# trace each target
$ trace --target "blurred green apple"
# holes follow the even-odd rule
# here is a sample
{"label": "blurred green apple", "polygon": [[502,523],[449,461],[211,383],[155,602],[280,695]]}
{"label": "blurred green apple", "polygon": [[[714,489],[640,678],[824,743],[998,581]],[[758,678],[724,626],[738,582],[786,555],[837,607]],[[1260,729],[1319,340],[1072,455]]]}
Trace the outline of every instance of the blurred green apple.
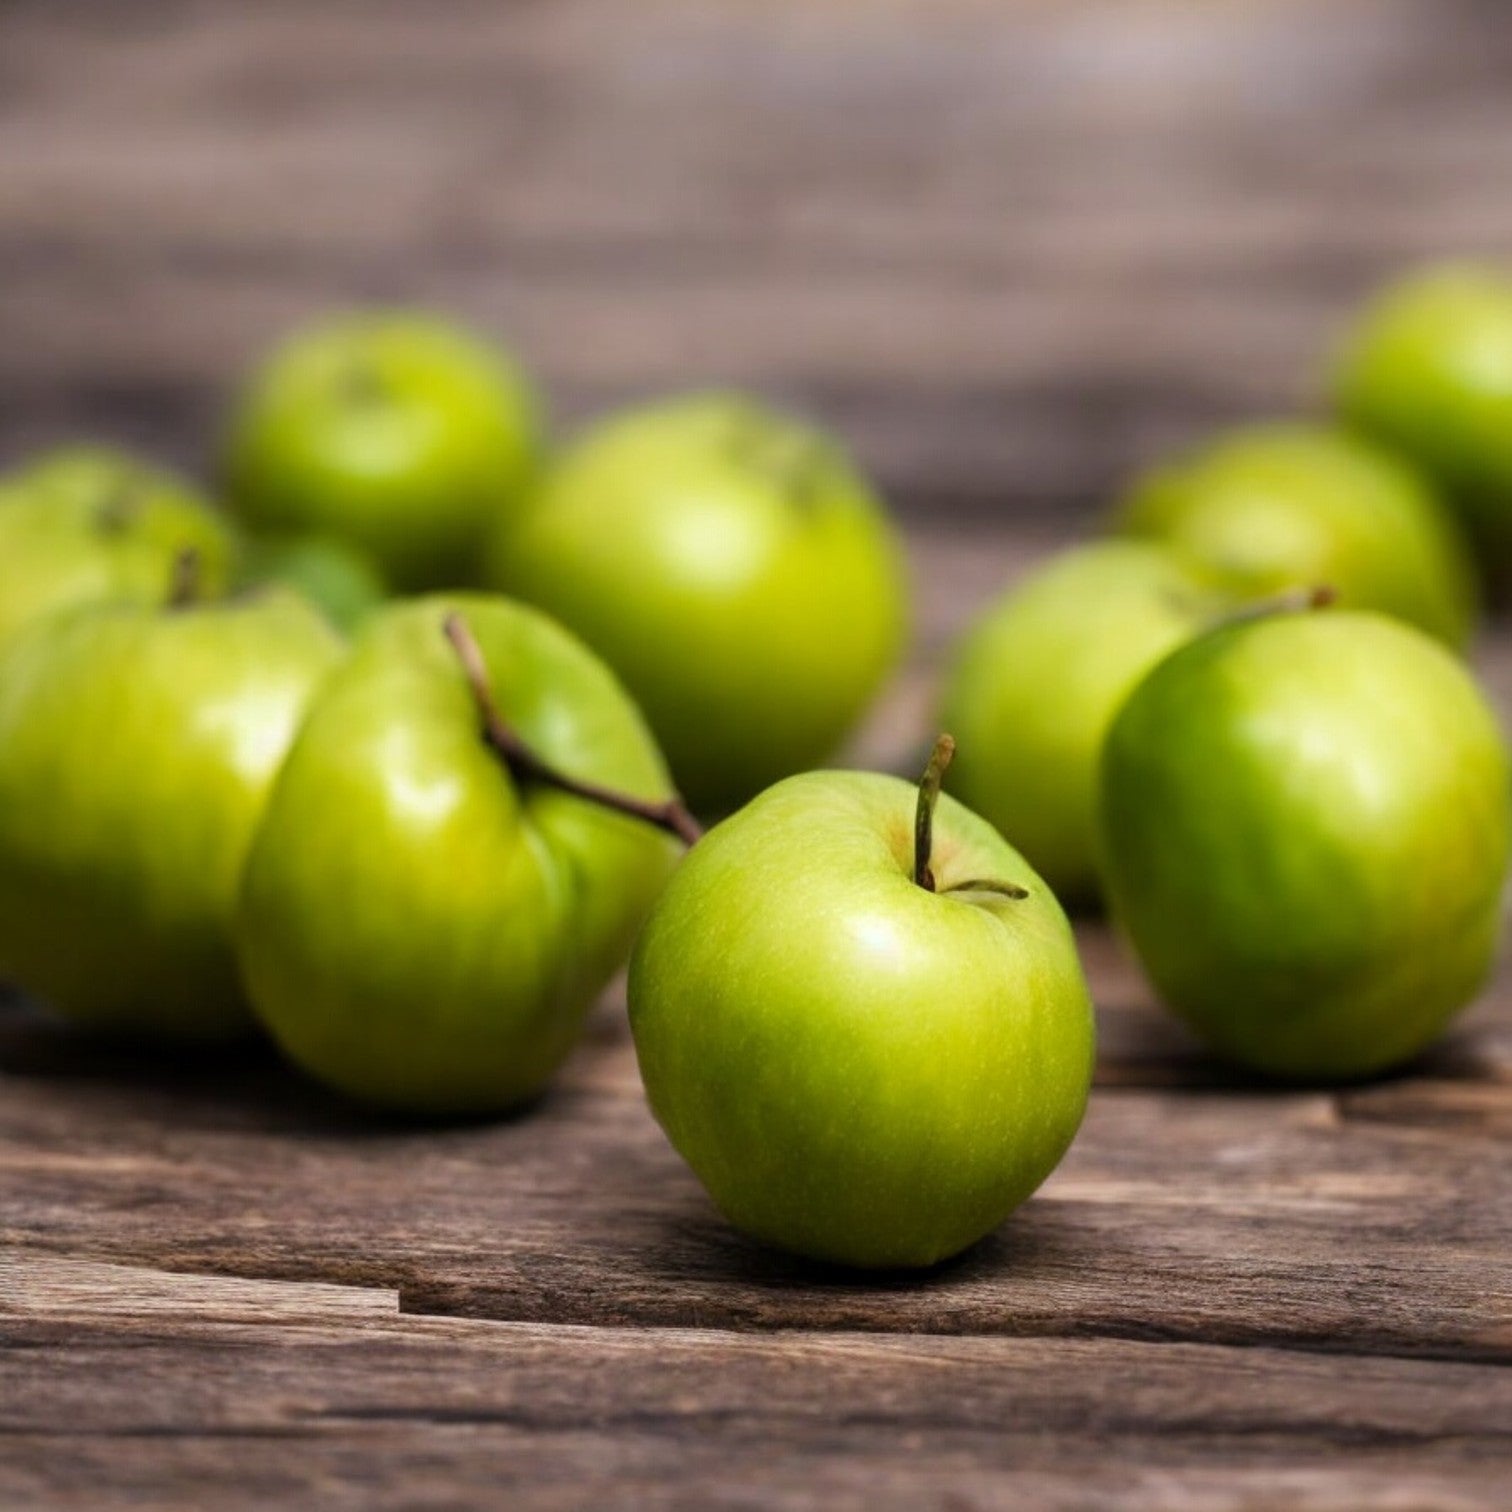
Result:
{"label": "blurred green apple", "polygon": [[1365,432],[1396,448],[1442,485],[1462,512],[1478,545],[1485,574],[1504,588],[1512,584],[1512,272],[1492,266],[1453,263],[1416,273],[1385,289],[1362,314],[1345,344],[1334,375],[1336,402],[1342,416]]}
{"label": "blurred green apple", "polygon": [[1064,902],[1085,905],[1097,899],[1096,812],[1098,764],[1106,731],[1126,695],[1157,660],[1210,624],[1227,604],[1198,571],[1163,546],[1140,541],[1104,541],[1067,551],[1032,573],[991,605],[965,636],[956,653],[941,705],[940,725],[953,731],[961,744],[951,783],[962,802],[996,826],[1029,860]]}
{"label": "blurred green apple", "polygon": [[744,397],[716,393],[671,399],[615,415],[589,431],[559,459],[521,513],[500,519],[491,558],[494,585],[553,613],[610,661],[644,709],[683,790],[701,810],[720,810],[738,803],[774,779],[826,759],[865,710],[898,656],[906,629],[906,588],[900,554],[880,505],[845,453],[818,432]]}
{"label": "blurred green apple", "polygon": [[345,538],[368,553],[388,580],[404,591],[474,582],[486,535],[495,519],[511,512],[535,465],[541,424],[536,401],[519,367],[505,354],[441,320],[417,313],[380,311],[344,316],[304,329],[280,346],[253,375],[233,416],[224,459],[227,493],[236,511],[259,531],[317,533]]}
{"label": "blurred green apple", "polygon": [[1420,473],[1368,441],[1326,427],[1293,423],[1254,426],[1231,432],[1176,463],[1158,467],[1137,482],[1118,514],[1118,527],[1126,533],[1165,540],[1214,571],[1242,595],[1260,596],[1295,587],[1328,584],[1343,607],[1379,610],[1410,622],[1456,648],[1463,648],[1473,628],[1478,610],[1474,570],[1456,520]]}
{"label": "blurred green apple", "polygon": [[237,981],[229,929],[245,854],[270,785],[314,686],[340,656],[340,640],[300,598],[279,591],[254,601],[162,610],[128,605],[97,606],[55,615],[17,635],[0,664],[0,964],[14,981],[72,1020],[101,1029],[210,1040],[246,1031],[252,1023]]}
{"label": "blurred green apple", "polygon": [[[506,600],[463,596],[393,606],[369,620],[346,662],[317,698],[277,784],[248,865],[238,924],[240,958],[257,1012],[293,1061],[316,1078],[359,1099],[405,1112],[451,1114],[503,1111],[537,1094],[572,1045],[587,1009],[628,953],[634,932],[677,857],[676,845],[651,825],[545,780],[487,743],[490,704],[553,770],[658,804],[670,796],[665,767],[637,709],[601,662],[547,617]],[[444,631],[464,623],[481,655],[481,698]]]}
{"label": "blurred green apple", "polygon": [[242,586],[255,587],[278,582],[303,594],[337,628],[348,634],[387,599],[386,585],[373,562],[361,550],[337,538],[310,535],[252,537],[245,543],[239,577]]}
{"label": "blurred green apple", "polygon": [[947,797],[932,820],[917,826],[916,790],[892,776],[828,771],[789,777],[718,826],[693,848],[653,911],[631,961],[631,1026],[651,1108],[672,1141],[731,1223],[760,1239],[808,1257],[860,1267],[922,1267],[956,1254],[993,1229],[1050,1174],[1071,1142],[1083,1116],[1093,1062],[1094,1020],[1071,931],[1049,888],[990,825]]}
{"label": "blurred green apple", "polygon": [[1328,611],[1239,621],[1196,640],[1159,664],[1126,702],[1106,741],[1102,780],[1105,874],[1114,908],[1164,1000],[1223,1054],[1260,1071],[1296,1078],[1360,1077],[1399,1064],[1428,1044],[1485,980],[1497,946],[1508,851],[1508,764],[1496,720],[1465,668],[1439,644],[1397,621],[1372,614]]}
{"label": "blurred green apple", "polygon": [[236,550],[234,529],[187,482],[170,472],[109,449],[76,445],[48,454],[0,481],[0,649],[29,621],[72,606],[105,601],[158,605],[169,591],[178,558],[187,550],[196,553],[202,593],[218,597],[228,586]]}

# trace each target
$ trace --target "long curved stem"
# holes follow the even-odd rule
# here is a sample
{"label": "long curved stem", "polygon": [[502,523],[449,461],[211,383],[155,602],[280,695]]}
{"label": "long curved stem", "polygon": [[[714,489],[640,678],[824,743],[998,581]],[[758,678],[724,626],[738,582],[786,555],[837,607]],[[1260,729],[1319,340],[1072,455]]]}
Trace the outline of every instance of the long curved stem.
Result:
{"label": "long curved stem", "polygon": [[533,781],[655,826],[691,846],[702,836],[702,828],[679,795],[661,801],[641,799],[597,784],[573,778],[549,765],[505,721],[494,699],[482,650],[462,615],[454,611],[446,616],[443,629],[461,664],[479,712],[484,739],[519,781]]}

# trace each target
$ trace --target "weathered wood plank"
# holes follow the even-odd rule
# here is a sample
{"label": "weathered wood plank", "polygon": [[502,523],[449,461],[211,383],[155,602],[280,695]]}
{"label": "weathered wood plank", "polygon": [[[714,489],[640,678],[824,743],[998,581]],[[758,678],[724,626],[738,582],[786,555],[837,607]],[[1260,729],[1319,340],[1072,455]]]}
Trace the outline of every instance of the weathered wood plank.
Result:
{"label": "weathered wood plank", "polygon": [[1219,420],[1289,407],[1307,395],[1336,324],[1373,280],[1411,258],[1512,249],[1511,27],[1504,7],[1481,0],[1194,5],[907,0],[888,5],[584,0],[507,7],[479,0],[315,8],[295,0],[241,7],[145,0],[130,7],[75,2],[7,6],[0,60],[0,456],[94,427],[201,459],[227,379],[279,328],[335,303],[386,297],[437,303],[519,341],[569,417],[643,391],[707,381],[751,383],[811,406],[847,433],[907,505],[1090,506],[1138,459]]}
{"label": "weathered wood plank", "polygon": [[[503,1124],[419,1129],[375,1122],[304,1087],[264,1056],[250,1065],[155,1066],[139,1054],[118,1056],[12,1018],[0,1044],[0,1164],[7,1192],[0,1235],[14,1245],[184,1269],[397,1287],[407,1310],[561,1322],[1198,1339],[1497,1360],[1512,1359],[1512,1172],[1505,1160],[1506,1107],[1512,1094],[1503,1066],[1451,1045],[1423,1076],[1334,1095],[1248,1086],[1200,1060],[1157,1060],[1154,1076],[1115,1060],[1074,1151],[1037,1200],[971,1255],[925,1280],[860,1282],[767,1254],[727,1230],[655,1129],[639,1095],[621,1015],[609,1007],[559,1090],[529,1115]],[[1122,1033],[1137,1046],[1140,1022],[1168,1032],[1131,998]],[[1177,1083],[1181,1091],[1117,1090],[1133,1076]],[[1115,969],[1099,969],[1105,1002]]]}
{"label": "weathered wood plank", "polygon": [[[1512,1373],[1489,1367],[1368,1359],[1342,1361],[1267,1351],[1140,1343],[583,1329],[330,1313],[326,1300],[301,1323],[271,1282],[208,1298],[202,1281],[106,1267],[72,1268],[63,1309],[52,1306],[53,1266],[27,1259],[10,1263],[0,1305],[0,1493],[12,1504],[40,1507],[129,1505],[140,1496],[156,1507],[303,1505],[384,1507],[493,1505],[527,1493],[530,1506],[1010,1507],[1360,1507],[1494,1507],[1512,1464]],[[269,1303],[262,1322],[246,1315],[255,1291]],[[120,1306],[123,1296],[146,1304],[139,1319]]]}
{"label": "weathered wood plank", "polygon": [[332,1329],[398,1317],[398,1293],[381,1289],[180,1273],[0,1250],[0,1318],[99,1325],[122,1321],[143,1332],[184,1322],[274,1325],[321,1325]]}

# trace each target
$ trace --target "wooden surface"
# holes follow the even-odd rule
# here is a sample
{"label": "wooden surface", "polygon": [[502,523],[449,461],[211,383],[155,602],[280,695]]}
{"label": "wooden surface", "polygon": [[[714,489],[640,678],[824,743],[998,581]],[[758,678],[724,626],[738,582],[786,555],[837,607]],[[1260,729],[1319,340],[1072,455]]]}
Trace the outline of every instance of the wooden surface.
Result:
{"label": "wooden surface", "polygon": [[1225,419],[1280,410],[1307,396],[1338,323],[1376,279],[1418,257],[1512,251],[1512,25],[1500,0],[785,0],[232,0],[7,0],[0,26],[0,458],[72,431],[103,429],[193,461],[204,456],[228,377],[282,328],[333,304],[378,297],[436,303],[517,341],[568,420],[627,395],[713,380],[749,383],[812,408],[845,430],[906,509],[1089,508],[1136,460]]}
{"label": "wooden surface", "polygon": [[[202,461],[229,374],[281,325],[333,302],[374,295],[438,302],[519,339],[569,418],[640,391],[718,377],[800,401],[854,439],[907,516],[920,599],[919,651],[852,753],[882,766],[913,760],[943,648],[985,597],[1066,538],[1134,460],[1222,420],[1304,401],[1329,332],[1373,277],[1420,253],[1512,250],[1512,15],[1494,3],[1237,3],[693,0],[224,5],[37,0],[0,7],[0,454],[98,432]],[[978,1249],[927,1278],[862,1281],[769,1255],[726,1230],[647,1116],[614,992],[552,1095],[517,1120],[426,1128],[372,1121],[298,1081],[265,1051],[187,1062],[82,1040],[13,1005],[0,1014],[0,1507],[1024,1508],[1505,1508],[1512,1490],[1512,973],[1409,1072],[1357,1088],[1274,1089],[1225,1072],[1157,1011],[1107,931],[1081,928],[1102,1029],[1098,1083],[1083,1135],[1043,1192]],[[1502,631],[1481,657],[1501,706],[1512,714],[1512,637]]]}

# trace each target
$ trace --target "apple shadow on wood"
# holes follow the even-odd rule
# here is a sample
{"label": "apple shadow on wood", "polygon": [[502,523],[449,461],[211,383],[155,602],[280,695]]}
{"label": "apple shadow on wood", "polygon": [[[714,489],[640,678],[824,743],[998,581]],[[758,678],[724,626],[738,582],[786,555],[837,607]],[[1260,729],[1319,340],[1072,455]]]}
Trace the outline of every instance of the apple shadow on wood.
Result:
{"label": "apple shadow on wood", "polygon": [[[293,1138],[306,1134],[375,1138],[490,1125],[505,1125],[527,1119],[550,1093],[502,1114],[419,1118],[375,1108],[344,1097],[297,1073],[264,1035],[254,1031],[229,1042],[167,1044],[83,1030],[67,1023],[8,988],[0,988],[0,1076],[75,1083],[98,1083],[172,1099],[174,1120],[201,1127],[269,1130]],[[193,1119],[184,1120],[184,1109],[193,1106]]]}

